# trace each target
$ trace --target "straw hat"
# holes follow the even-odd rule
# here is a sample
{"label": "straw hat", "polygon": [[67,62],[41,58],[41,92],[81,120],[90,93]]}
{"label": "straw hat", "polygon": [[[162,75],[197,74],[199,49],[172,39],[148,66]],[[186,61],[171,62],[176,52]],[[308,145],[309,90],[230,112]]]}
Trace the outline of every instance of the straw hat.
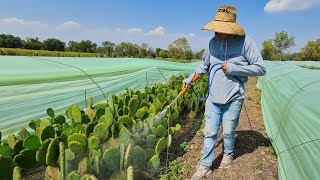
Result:
{"label": "straw hat", "polygon": [[245,35],[245,31],[244,30],[240,25],[236,23],[236,16],[237,11],[235,7],[231,6],[221,6],[218,10],[217,15],[216,13],[215,19],[204,26],[203,25],[202,30],[207,30],[222,33],[236,35],[242,36]]}

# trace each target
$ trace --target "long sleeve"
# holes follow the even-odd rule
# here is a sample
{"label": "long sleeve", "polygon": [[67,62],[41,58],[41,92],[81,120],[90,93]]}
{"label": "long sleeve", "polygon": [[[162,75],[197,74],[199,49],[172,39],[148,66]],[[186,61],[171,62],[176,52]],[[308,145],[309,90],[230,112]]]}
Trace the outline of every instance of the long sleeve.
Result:
{"label": "long sleeve", "polygon": [[194,74],[199,74],[201,76],[207,73],[209,69],[210,63],[210,53],[208,49],[206,49],[203,55],[201,63],[199,67],[197,68],[196,69],[194,73],[190,74],[190,75],[187,79],[183,80],[183,82],[189,84],[191,83],[193,78],[196,75]]}
{"label": "long sleeve", "polygon": [[248,65],[246,66],[242,66],[231,63],[228,63],[227,67],[226,72],[227,75],[240,76],[262,76],[266,74],[266,70],[264,66],[263,61],[261,54],[258,49],[256,45],[253,41],[250,41],[247,46],[243,47],[245,48],[245,52],[244,53],[245,57],[248,62]]}

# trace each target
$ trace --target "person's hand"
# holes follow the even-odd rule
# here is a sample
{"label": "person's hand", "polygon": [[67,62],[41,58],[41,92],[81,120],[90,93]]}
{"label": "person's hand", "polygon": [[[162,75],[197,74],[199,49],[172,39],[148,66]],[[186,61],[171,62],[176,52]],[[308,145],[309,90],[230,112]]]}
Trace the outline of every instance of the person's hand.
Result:
{"label": "person's hand", "polygon": [[183,83],[183,88],[190,88],[191,86],[186,83]]}
{"label": "person's hand", "polygon": [[226,73],[227,67],[227,62],[223,62],[221,65],[222,68],[224,73]]}

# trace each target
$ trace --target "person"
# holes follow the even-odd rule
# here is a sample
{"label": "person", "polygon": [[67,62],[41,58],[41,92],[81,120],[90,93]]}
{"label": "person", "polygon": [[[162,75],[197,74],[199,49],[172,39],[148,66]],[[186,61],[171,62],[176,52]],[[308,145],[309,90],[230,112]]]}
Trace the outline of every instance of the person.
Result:
{"label": "person", "polygon": [[218,169],[224,169],[229,168],[233,159],[234,153],[235,129],[237,128],[245,94],[245,84],[249,76],[263,76],[266,72],[261,54],[253,40],[246,36],[244,30],[240,25],[236,23],[237,9],[232,6],[220,6],[214,20],[205,25],[201,30],[207,30],[215,32],[215,36],[210,40],[208,46],[205,50],[199,67],[186,79],[182,82],[184,87],[190,87],[193,77],[197,74],[201,76],[208,73],[210,82],[209,93],[205,107],[205,117],[204,140],[203,154],[199,166],[191,179],[195,180],[204,178],[212,172],[211,168],[213,161],[215,144],[217,140],[219,126],[222,122],[223,134],[223,158]]}

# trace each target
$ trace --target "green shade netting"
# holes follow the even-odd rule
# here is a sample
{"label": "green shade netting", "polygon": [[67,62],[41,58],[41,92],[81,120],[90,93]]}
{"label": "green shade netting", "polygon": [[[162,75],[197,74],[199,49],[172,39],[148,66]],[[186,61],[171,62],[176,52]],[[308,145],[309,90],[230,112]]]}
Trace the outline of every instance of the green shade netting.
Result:
{"label": "green shade netting", "polygon": [[265,62],[267,68],[267,72],[266,76],[259,78],[257,86],[262,90],[262,111],[267,133],[278,157],[279,173],[280,179],[318,179],[320,176],[320,91],[320,70],[311,70],[297,65],[314,66],[320,66],[320,63],[314,62]]}
{"label": "green shade netting", "polygon": [[[193,72],[200,63],[177,63],[165,61],[142,59],[120,58],[76,58],[20,57],[0,56],[0,129],[5,137],[9,133],[17,132],[21,127],[27,127],[29,122],[33,119],[48,117],[45,110],[51,106],[57,114],[64,114],[68,106],[75,104],[84,110],[86,107],[85,97],[93,97],[94,104],[100,101],[106,101],[100,89],[90,79],[85,73],[91,76],[94,81],[101,87],[106,97],[110,94],[117,94],[124,91],[127,87],[133,90],[144,90],[144,87],[153,85],[159,82],[163,82],[171,76],[180,74],[184,75]],[[57,63],[63,63],[70,66],[63,65]],[[77,68],[82,69],[86,73],[83,72]]]}

